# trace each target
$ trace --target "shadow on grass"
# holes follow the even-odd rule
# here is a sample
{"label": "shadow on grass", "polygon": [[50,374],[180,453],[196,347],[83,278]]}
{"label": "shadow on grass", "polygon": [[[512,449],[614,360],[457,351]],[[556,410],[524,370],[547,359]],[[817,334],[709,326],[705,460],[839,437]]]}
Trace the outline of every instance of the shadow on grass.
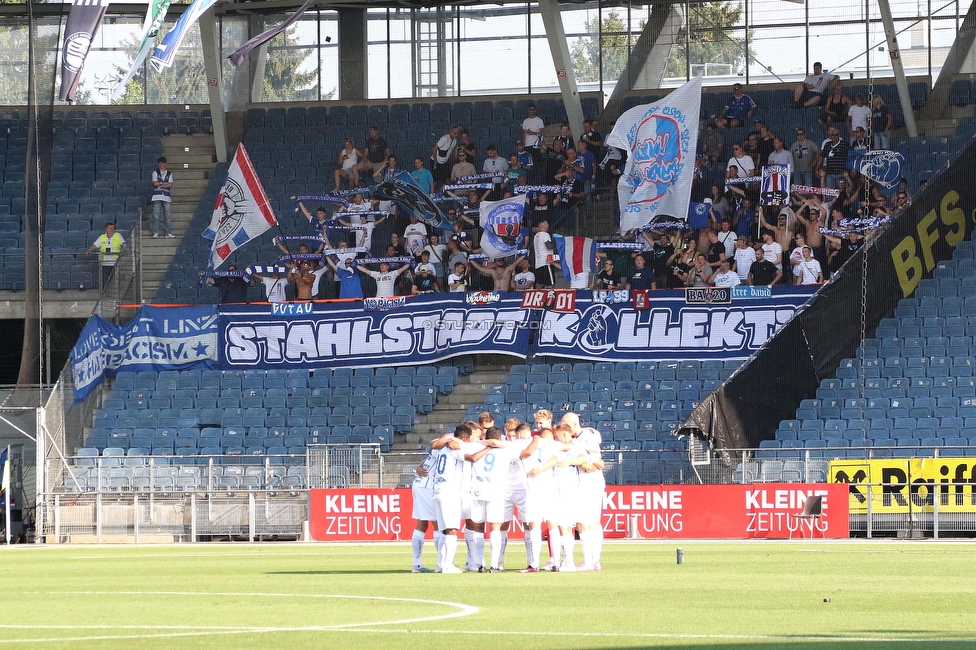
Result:
{"label": "shadow on grass", "polygon": [[390,575],[411,574],[410,568],[405,570],[324,570],[292,571],[266,572],[265,575]]}

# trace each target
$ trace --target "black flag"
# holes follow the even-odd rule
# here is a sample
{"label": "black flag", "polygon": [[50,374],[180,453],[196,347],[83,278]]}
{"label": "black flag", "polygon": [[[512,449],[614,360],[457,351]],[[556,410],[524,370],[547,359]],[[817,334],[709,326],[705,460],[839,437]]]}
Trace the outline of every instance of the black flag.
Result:
{"label": "black flag", "polygon": [[65,31],[62,56],[62,77],[59,97],[60,101],[74,101],[82,70],[93,40],[100,26],[110,0],[72,0],[72,7],[68,16]]}

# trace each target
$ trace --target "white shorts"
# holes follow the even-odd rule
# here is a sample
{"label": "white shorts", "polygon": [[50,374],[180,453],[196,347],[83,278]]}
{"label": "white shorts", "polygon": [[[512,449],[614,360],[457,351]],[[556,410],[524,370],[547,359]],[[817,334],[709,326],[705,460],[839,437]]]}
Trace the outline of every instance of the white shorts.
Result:
{"label": "white shorts", "polygon": [[596,526],[602,521],[603,500],[605,493],[605,480],[602,472],[591,472],[580,476],[579,492],[576,511],[577,523]]}
{"label": "white shorts", "polygon": [[504,521],[505,503],[503,499],[497,499],[488,501],[477,499],[472,502],[471,513],[471,520],[477,523],[500,523]]}
{"label": "white shorts", "polygon": [[462,521],[460,500],[456,494],[446,494],[442,493],[434,496],[433,502],[437,508],[437,520],[438,530],[442,531],[452,529],[459,529]]}
{"label": "white shorts", "polygon": [[413,508],[412,515],[414,520],[421,521],[437,521],[437,516],[438,510],[434,503],[432,490],[428,488],[424,488],[412,487],[413,503]]}
{"label": "white shorts", "polygon": [[472,505],[473,501],[469,491],[466,490],[464,494],[460,498],[460,517],[464,520],[472,519]]}
{"label": "white shorts", "polygon": [[580,494],[578,482],[574,480],[568,481],[561,481],[557,480],[558,496],[556,510],[552,518],[558,525],[568,528],[574,527],[577,522],[577,517],[576,513],[579,502]]}
{"label": "white shorts", "polygon": [[520,518],[524,521],[528,521],[525,517],[527,494],[526,489],[520,487],[516,489],[507,491],[505,496],[504,517],[503,521],[508,522],[512,521],[514,514],[514,508],[518,508]]}

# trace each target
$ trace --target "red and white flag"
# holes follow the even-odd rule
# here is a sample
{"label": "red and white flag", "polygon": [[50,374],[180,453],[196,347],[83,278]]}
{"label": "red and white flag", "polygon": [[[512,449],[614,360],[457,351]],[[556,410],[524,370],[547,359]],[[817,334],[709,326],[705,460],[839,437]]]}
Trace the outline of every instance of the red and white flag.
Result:
{"label": "red and white flag", "polygon": [[226,260],[233,251],[277,225],[277,221],[271,208],[268,198],[242,143],[238,147],[228,173],[227,179],[217,199],[210,225],[203,233],[204,238],[213,239],[212,249],[209,267],[216,269]]}

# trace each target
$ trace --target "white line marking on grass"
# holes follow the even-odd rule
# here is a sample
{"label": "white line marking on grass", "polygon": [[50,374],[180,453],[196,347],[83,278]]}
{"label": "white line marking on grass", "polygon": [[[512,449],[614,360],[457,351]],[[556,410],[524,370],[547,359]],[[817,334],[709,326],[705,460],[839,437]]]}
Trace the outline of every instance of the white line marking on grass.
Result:
{"label": "white line marking on grass", "polygon": [[278,627],[169,626],[165,625],[132,626],[128,625],[20,625],[0,624],[0,629],[65,630],[182,630],[155,634],[86,636],[82,637],[60,637],[47,639],[31,638],[14,639],[0,638],[0,644],[40,642],[89,641],[123,639],[140,639],[262,633],[317,632],[352,630],[359,628],[392,625],[403,625],[444,620],[472,615],[479,611],[478,607],[460,603],[425,599],[355,595],[228,592],[132,591],[38,591],[21,593],[44,595],[74,595],[97,596],[101,595],[237,597],[262,598],[297,598],[342,599],[401,602],[443,606],[459,610],[445,614],[387,621],[374,621],[323,626]]}
{"label": "white line marking on grass", "polygon": [[[273,553],[266,553],[257,551],[248,553],[238,552],[186,553],[139,554],[121,556],[117,555],[119,548],[114,548],[106,551],[113,554],[72,556],[67,559],[98,560],[139,560],[145,558],[179,558],[200,557],[207,558],[240,556],[257,558],[268,557],[321,557],[329,551],[330,547],[324,546],[317,552]],[[353,555],[404,555],[404,551],[364,551],[362,552],[343,552],[335,555],[343,557]]]}

